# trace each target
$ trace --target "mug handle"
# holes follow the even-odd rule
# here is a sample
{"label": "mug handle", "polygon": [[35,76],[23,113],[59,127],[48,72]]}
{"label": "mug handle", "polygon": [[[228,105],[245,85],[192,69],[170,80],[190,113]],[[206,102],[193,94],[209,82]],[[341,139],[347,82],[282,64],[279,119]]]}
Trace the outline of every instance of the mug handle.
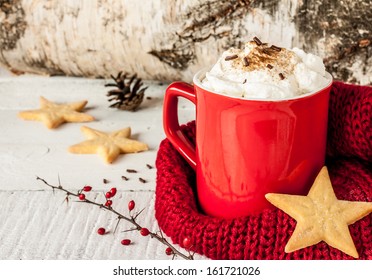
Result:
{"label": "mug handle", "polygon": [[163,125],[165,133],[168,139],[180,154],[183,156],[193,169],[197,168],[196,167],[196,154],[194,145],[191,143],[183,133],[180,127],[178,119],[178,97],[182,97],[196,104],[196,97],[194,89],[192,85],[182,82],[175,82],[170,84],[166,90],[164,98],[163,113]]}

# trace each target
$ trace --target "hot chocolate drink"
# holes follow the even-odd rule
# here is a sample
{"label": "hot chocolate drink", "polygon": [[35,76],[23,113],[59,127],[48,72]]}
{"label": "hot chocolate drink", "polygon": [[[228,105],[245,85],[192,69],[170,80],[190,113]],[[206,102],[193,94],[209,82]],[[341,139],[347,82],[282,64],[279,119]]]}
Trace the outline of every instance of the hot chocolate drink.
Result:
{"label": "hot chocolate drink", "polygon": [[294,48],[291,50],[262,42],[256,37],[251,41],[246,43],[243,49],[232,48],[224,52],[212,69],[206,73],[206,76],[202,83],[205,88],[214,92],[250,99],[284,99],[293,98],[308,93],[314,92],[323,88],[329,83],[330,79],[326,74],[325,68],[322,59],[314,54],[306,53],[302,49]]}

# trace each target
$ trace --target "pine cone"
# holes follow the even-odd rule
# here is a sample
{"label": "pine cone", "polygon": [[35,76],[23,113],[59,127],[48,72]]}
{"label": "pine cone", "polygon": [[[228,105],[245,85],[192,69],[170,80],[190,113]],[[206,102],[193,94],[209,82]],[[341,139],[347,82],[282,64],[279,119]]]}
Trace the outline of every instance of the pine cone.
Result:
{"label": "pine cone", "polygon": [[111,108],[117,108],[122,110],[135,111],[139,106],[142,102],[144,97],[144,93],[147,87],[140,88],[143,84],[141,79],[137,78],[136,74],[129,78],[126,73],[119,72],[117,77],[111,76],[115,83],[110,83],[105,85],[106,87],[111,86],[118,87],[115,89],[108,91],[107,96],[112,97],[107,101],[117,101],[109,106]]}

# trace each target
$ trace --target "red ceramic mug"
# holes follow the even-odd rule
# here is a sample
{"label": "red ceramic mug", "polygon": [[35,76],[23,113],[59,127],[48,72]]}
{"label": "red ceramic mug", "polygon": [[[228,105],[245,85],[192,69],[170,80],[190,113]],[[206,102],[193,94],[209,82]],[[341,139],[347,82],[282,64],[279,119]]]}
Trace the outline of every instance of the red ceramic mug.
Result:
{"label": "red ceramic mug", "polygon": [[[205,75],[205,71],[201,71],[194,76],[194,86],[181,82],[172,83],[166,90],[163,111],[163,123],[166,136],[173,145],[196,171],[197,196],[202,210],[208,215],[225,218],[234,218],[258,213],[270,206],[264,196],[268,192],[304,195],[308,192],[319,170],[324,166],[326,143],[329,96],[332,78],[329,74],[329,84],[319,91],[283,100],[256,100],[233,97],[213,92],[202,87],[201,81]],[[179,97],[185,98],[196,104],[196,148],[191,144],[181,131],[178,120],[177,106]]]}

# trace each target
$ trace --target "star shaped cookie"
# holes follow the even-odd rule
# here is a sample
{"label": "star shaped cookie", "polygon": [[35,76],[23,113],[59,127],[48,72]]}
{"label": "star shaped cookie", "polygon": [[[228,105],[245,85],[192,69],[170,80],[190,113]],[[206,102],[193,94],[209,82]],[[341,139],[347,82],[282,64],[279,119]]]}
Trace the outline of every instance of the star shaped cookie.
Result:
{"label": "star shaped cookie", "polygon": [[297,221],[296,227],[285,248],[285,252],[287,253],[319,243],[320,241],[324,241],[331,246],[355,258],[359,256],[349,231],[348,225],[352,224],[372,212],[372,202],[366,202],[339,200],[336,197],[330,180],[327,168],[324,165],[314,182],[307,196],[292,195],[268,193],[265,197],[271,203],[289,215]]}
{"label": "star shaped cookie", "polygon": [[121,154],[130,153],[134,153],[148,150],[148,146],[141,142],[130,139],[131,133],[131,129],[130,127],[110,133],[99,131],[82,125],[81,130],[88,140],[75,145],[69,147],[69,151],[72,153],[83,154],[92,154],[96,153],[100,155],[107,163],[111,163]]}
{"label": "star shaped cookie", "polygon": [[25,120],[31,120],[42,121],[49,129],[53,129],[59,127],[62,123],[69,122],[86,122],[93,121],[94,117],[84,113],[80,113],[87,104],[86,100],[81,101],[72,103],[66,103],[60,104],[52,102],[41,96],[40,99],[40,109],[36,110],[23,111],[19,112],[18,116]]}

